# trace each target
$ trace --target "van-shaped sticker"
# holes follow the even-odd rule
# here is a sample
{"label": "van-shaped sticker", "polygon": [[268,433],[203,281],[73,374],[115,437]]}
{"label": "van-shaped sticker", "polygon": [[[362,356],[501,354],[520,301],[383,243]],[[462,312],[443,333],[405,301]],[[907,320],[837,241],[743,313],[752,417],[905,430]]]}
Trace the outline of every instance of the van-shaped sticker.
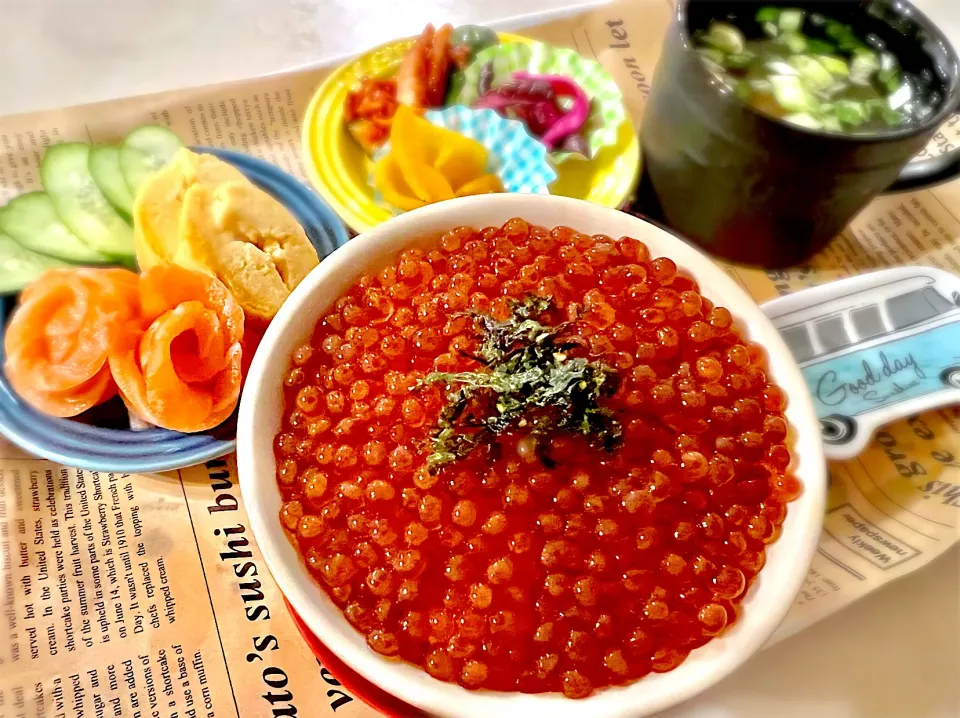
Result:
{"label": "van-shaped sticker", "polygon": [[828,458],[849,459],[861,451],[877,428],[905,416],[960,401],[960,278],[932,267],[904,267],[865,274],[804,290],[770,302],[762,306],[797,360],[814,399]]}

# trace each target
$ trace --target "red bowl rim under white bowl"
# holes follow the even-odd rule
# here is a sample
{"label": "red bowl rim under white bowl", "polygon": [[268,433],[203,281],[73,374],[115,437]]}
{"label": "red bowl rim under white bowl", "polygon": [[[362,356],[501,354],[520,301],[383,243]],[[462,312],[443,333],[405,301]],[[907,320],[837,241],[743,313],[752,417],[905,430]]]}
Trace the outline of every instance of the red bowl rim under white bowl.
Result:
{"label": "red bowl rim under white bowl", "polygon": [[[818,543],[826,500],[827,476],[818,423],[806,384],[788,348],[752,298],[712,260],[662,228],[630,215],[579,200],[545,195],[493,194],[441,202],[398,216],[354,239],[327,257],[293,292],[267,330],[249,370],[240,405],[237,436],[240,485],[251,526],[267,564],[284,595],[313,633],[351,668],[396,697],[433,715],[463,718],[550,716],[554,718],[641,718],[687,700],[724,678],[761,648],[784,618],[801,586]],[[730,630],[695,651],[674,671],[649,675],[629,685],[599,690],[585,700],[569,700],[561,694],[529,694],[466,690],[458,685],[436,680],[415,666],[375,654],[310,574],[279,523],[281,499],[276,483],[273,444],[283,413],[282,382],[292,352],[310,337],[317,319],[364,273],[384,267],[404,248],[432,246],[441,233],[457,226],[498,226],[514,216],[547,227],[566,225],[584,233],[635,237],[648,245],[653,256],[668,256],[698,282],[704,295],[733,312],[739,331],[767,350],[770,376],[788,395],[786,417],[792,428],[793,471],[805,487],[800,497],[790,504],[780,539],[767,549],[767,562],[743,599],[741,616]]]}

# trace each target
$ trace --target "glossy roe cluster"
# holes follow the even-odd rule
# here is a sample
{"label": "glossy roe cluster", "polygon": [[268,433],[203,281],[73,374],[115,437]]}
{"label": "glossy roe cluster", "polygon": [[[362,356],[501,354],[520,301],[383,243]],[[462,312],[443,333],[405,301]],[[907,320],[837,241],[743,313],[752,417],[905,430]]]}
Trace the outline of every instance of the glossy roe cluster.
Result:
{"label": "glossy roe cluster", "polygon": [[[587,236],[565,226],[549,230],[514,218],[501,227],[452,229],[430,251],[408,250],[377,274],[364,276],[318,323],[311,339],[294,352],[286,378],[284,426],[275,443],[279,487],[285,500],[279,517],[315,577],[374,651],[419,665],[433,677],[472,688],[530,692],[561,691],[571,698],[672,668],[735,621],[742,596],[765,562],[765,547],[778,537],[788,504],[801,490],[790,466],[783,392],[767,380],[763,350],[744,341],[727,309],[714,306],[669,258],[651,258],[646,245],[634,239]],[[424,463],[448,387],[419,383],[430,372],[476,371],[477,330],[466,309],[508,318],[512,301],[532,294],[552,297],[554,321],[573,320],[582,355],[616,369],[618,391],[604,400],[623,427],[623,442],[614,452],[590,447],[582,437],[559,432],[535,441],[521,430],[498,437],[496,444],[431,474]]]}

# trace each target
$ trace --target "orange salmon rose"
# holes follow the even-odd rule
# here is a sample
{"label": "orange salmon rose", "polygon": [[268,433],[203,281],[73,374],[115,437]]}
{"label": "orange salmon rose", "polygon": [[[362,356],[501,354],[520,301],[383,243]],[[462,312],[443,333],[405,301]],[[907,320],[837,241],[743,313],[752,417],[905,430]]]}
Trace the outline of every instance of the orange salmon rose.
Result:
{"label": "orange salmon rose", "polygon": [[19,305],[7,327],[4,344],[6,356],[5,369],[12,386],[23,399],[42,412],[59,417],[73,417],[114,396],[117,390],[108,365],[108,353],[118,340],[122,329],[138,312],[138,276],[128,270],[107,268],[48,270],[21,292]]}
{"label": "orange salmon rose", "polygon": [[236,407],[242,382],[241,368],[244,316],[240,305],[220,281],[208,275],[168,264],[161,264],[146,271],[140,278],[140,317],[126,326],[109,357],[109,365],[121,395],[131,412],[147,422],[170,430],[196,432],[213,428],[227,419]]}

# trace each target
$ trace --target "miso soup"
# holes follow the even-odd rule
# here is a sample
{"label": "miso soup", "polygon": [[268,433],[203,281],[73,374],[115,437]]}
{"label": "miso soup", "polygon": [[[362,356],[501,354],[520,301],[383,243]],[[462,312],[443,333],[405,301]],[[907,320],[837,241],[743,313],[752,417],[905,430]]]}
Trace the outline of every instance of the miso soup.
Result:
{"label": "miso soup", "polygon": [[745,20],[732,16],[711,22],[707,29],[694,33],[694,44],[705,65],[744,101],[765,114],[792,124],[812,129],[859,134],[880,132],[902,127],[920,119],[931,111],[918,92],[913,78],[903,71],[896,57],[875,37],[860,38],[850,26],[819,14],[791,8],[763,7],[753,17]]}

